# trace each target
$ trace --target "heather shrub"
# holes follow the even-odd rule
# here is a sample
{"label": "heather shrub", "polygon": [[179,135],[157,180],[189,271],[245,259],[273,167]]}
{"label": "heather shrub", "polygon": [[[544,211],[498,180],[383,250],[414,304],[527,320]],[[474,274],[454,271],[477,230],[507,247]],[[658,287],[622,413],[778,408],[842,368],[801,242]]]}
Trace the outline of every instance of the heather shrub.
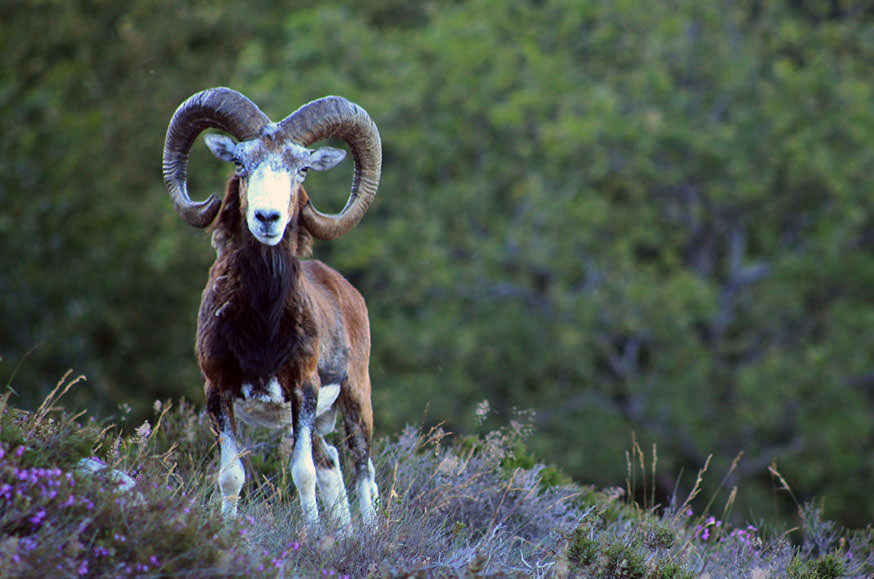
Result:
{"label": "heather shrub", "polygon": [[[286,441],[270,431],[240,428],[248,479],[237,520],[224,520],[219,514],[214,482],[217,458],[213,435],[204,414],[186,400],[155,402],[150,420],[128,425],[123,409],[117,422],[99,421],[63,410],[57,399],[78,381],[67,376],[34,413],[9,407],[10,394],[0,397],[0,566],[1,576],[166,577],[258,576],[263,577],[553,577],[576,576],[672,579],[694,577],[865,577],[874,572],[872,529],[849,531],[822,517],[822,508],[799,506],[799,529],[763,530],[766,524],[737,524],[713,512],[713,498],[700,508],[699,484],[707,469],[703,467],[690,494],[667,505],[654,504],[649,489],[655,471],[634,441],[629,455],[627,488],[597,489],[570,483],[558,467],[543,466],[526,447],[532,421],[531,413],[518,413],[506,423],[483,429],[481,434],[456,437],[441,427],[408,426],[397,435],[377,440],[374,455],[382,497],[378,525],[363,528],[357,519],[351,532],[324,520],[317,529],[303,524],[288,472]],[[775,471],[784,491],[791,492],[787,482]]]}

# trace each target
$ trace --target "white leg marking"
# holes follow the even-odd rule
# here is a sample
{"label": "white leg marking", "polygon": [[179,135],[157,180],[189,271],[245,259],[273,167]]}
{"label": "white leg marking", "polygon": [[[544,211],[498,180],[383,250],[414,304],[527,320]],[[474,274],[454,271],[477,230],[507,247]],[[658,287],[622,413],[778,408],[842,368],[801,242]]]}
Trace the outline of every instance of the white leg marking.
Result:
{"label": "white leg marking", "polygon": [[305,520],[309,524],[318,523],[319,518],[315,492],[317,476],[312,454],[312,434],[310,425],[303,425],[298,432],[292,455],[291,468],[292,478],[298,491]]}
{"label": "white leg marking", "polygon": [[371,459],[368,459],[367,470],[359,476],[356,489],[362,518],[365,524],[371,524],[375,522],[376,518],[376,507],[379,503],[379,492],[375,480],[375,470]]}
{"label": "white leg marking", "polygon": [[340,526],[349,528],[351,519],[347,495],[339,463],[339,456],[336,448],[322,441],[322,449],[332,460],[333,466],[329,468],[317,468],[318,486],[326,509]]}
{"label": "white leg marking", "polygon": [[340,390],[340,384],[327,384],[320,387],[318,395],[315,417],[319,417],[330,409],[338,397]]}
{"label": "white leg marking", "polygon": [[236,517],[239,494],[245,479],[245,475],[236,441],[232,432],[228,430],[221,433],[219,438],[221,455],[218,481],[222,499],[222,514],[228,517]]}

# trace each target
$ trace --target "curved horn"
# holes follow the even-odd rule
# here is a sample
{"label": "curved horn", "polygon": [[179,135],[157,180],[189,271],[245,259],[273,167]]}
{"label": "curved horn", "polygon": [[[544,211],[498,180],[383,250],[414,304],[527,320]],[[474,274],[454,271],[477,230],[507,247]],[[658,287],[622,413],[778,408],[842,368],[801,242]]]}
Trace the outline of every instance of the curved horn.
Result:
{"label": "curved horn", "polygon": [[270,123],[270,119],[250,100],[240,93],[228,88],[220,87],[205,90],[192,95],[177,108],[168,126],[163,153],[163,171],[164,181],[177,213],[191,225],[202,229],[212,222],[219,210],[221,202],[214,194],[202,202],[192,202],[187,189],[187,168],[190,149],[197,136],[206,128],[215,128],[223,131],[241,141],[254,138],[262,127]]}
{"label": "curved horn", "polygon": [[330,96],[307,103],[278,124],[288,139],[304,146],[331,136],[340,137],[350,145],[354,164],[354,170],[350,195],[345,208],[339,214],[322,214],[310,202],[303,208],[301,216],[306,227],[314,237],[323,240],[335,239],[349,232],[358,223],[373,201],[379,184],[382,152],[380,136],[375,124],[364,109],[342,97]]}

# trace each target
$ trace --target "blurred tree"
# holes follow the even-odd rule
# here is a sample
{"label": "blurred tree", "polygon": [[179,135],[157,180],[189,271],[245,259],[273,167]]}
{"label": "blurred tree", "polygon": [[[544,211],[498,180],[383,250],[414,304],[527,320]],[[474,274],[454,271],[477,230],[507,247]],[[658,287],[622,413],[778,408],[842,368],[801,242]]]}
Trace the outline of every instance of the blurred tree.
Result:
{"label": "blurred tree", "polygon": [[[831,514],[852,525],[866,524],[874,507],[865,485],[874,468],[870,415],[874,397],[874,302],[874,219],[871,215],[874,120],[870,64],[874,59],[874,13],[837,2],[639,2],[467,0],[442,4],[388,0],[366,3],[197,2],[185,4],[148,0],[130,8],[107,2],[38,2],[11,9],[0,35],[7,71],[0,79],[0,204],[0,261],[0,351],[7,377],[33,346],[13,383],[24,405],[34,405],[68,366],[91,378],[76,403],[107,413],[123,400],[143,409],[155,398],[184,394],[198,400],[200,383],[191,347],[199,291],[212,255],[207,238],[175,218],[160,181],[159,156],[166,123],[181,99],[206,86],[230,85],[248,94],[274,119],[323,94],[341,94],[367,107],[383,134],[385,166],[378,200],[358,229],[336,242],[317,244],[316,254],[342,270],[366,295],[372,316],[374,400],[379,432],[387,434],[429,410],[429,418],[461,431],[472,427],[474,403],[485,398],[504,420],[518,407],[537,410],[536,452],[586,482],[621,484],[631,432],[659,446],[659,491],[667,497],[681,472],[694,473],[713,452],[711,492],[738,451],[746,454],[729,483],[742,484],[735,512],[742,517],[772,514],[768,465],[775,460],[801,497],[825,496]],[[227,171],[196,146],[191,189],[201,196],[221,188]],[[346,200],[347,168],[312,178],[308,188],[328,210]]]}

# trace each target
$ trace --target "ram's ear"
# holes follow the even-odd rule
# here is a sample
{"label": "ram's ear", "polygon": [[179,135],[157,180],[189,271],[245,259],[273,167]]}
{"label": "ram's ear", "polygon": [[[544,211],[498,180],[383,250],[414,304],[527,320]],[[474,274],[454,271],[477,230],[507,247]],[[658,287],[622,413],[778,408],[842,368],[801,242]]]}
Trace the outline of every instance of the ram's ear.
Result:
{"label": "ram's ear", "polygon": [[313,170],[322,171],[333,168],[345,158],[346,154],[345,150],[328,147],[322,147],[311,151],[308,163],[308,167]]}
{"label": "ram's ear", "polygon": [[204,138],[206,144],[215,157],[221,160],[229,162],[234,162],[236,158],[236,143],[228,136],[220,134],[207,134]]}

